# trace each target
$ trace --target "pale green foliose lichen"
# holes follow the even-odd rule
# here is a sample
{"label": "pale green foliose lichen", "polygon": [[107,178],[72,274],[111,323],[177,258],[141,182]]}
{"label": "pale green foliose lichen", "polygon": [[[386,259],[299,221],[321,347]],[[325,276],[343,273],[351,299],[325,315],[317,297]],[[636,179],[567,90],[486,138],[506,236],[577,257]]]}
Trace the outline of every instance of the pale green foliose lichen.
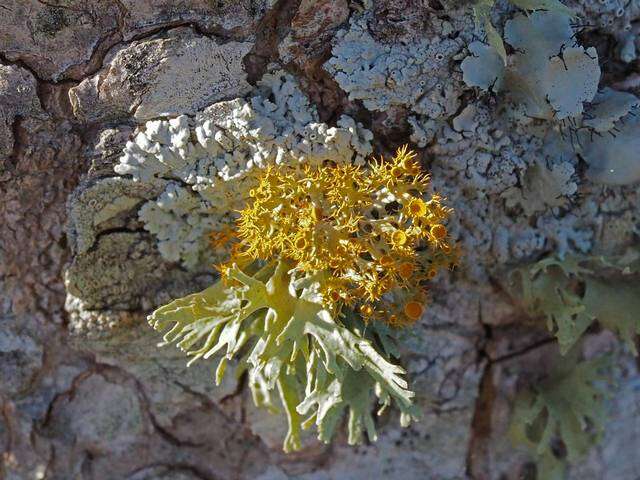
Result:
{"label": "pale green foliose lichen", "polygon": [[570,117],[577,117],[583,112],[584,104],[591,101],[596,94],[600,76],[597,53],[593,47],[585,48],[577,45],[570,18],[565,13],[537,11],[528,15],[518,15],[505,23],[505,41],[515,49],[506,66],[499,61],[499,56],[494,47],[476,41],[469,46],[471,54],[461,64],[466,85],[497,91],[503,86],[513,100],[524,105],[528,116],[550,120],[563,120]]}
{"label": "pale green foliose lichen", "polygon": [[512,186],[503,193],[506,207],[510,208],[519,205],[527,216],[544,211],[548,208],[555,208],[565,206],[568,202],[570,197],[576,193],[577,189],[574,166],[569,161],[548,166],[541,163],[537,163],[529,167],[524,173],[520,187]]}
{"label": "pale green foliose lichen", "polygon": [[595,97],[588,112],[583,121],[583,125],[593,129],[597,132],[602,133],[612,131],[616,126],[617,122],[625,117],[634,109],[640,107],[640,100],[634,95],[630,93],[617,91],[610,88],[603,88]]}
{"label": "pale green foliose lichen", "polygon": [[[607,408],[606,401],[609,396],[610,383],[608,372],[611,362],[609,357],[603,356],[588,360],[579,361],[576,353],[569,358],[558,361],[548,377],[531,388],[520,393],[516,400],[511,421],[510,436],[515,442],[524,446],[530,451],[536,462],[539,478],[547,480],[565,480],[568,466],[577,462],[597,443],[604,432],[607,416]],[[565,448],[560,451],[557,447],[560,440]]]}
{"label": "pale green foliose lichen", "polygon": [[515,100],[524,103],[528,115],[538,118],[562,120],[580,115],[583,111],[584,103],[591,101],[597,92],[600,75],[597,53],[594,47],[585,48],[575,45],[574,34],[569,17],[563,14],[546,12],[535,12],[528,16],[519,15],[505,24],[505,39],[515,50],[506,74],[505,85]]}
{"label": "pale green foliose lichen", "polygon": [[587,173],[588,178],[595,182],[610,185],[625,185],[640,182],[640,118],[636,116],[629,116],[626,121],[618,126],[614,132],[583,138],[584,145],[580,149],[583,157],[590,167]]}
{"label": "pale green foliose lichen", "polygon": [[[506,48],[498,30],[495,28],[492,22],[492,11],[495,5],[495,0],[476,0],[473,5],[473,13],[477,30],[483,31],[487,42],[499,57],[501,61],[505,66],[508,62]],[[514,5],[527,13],[541,10],[556,13],[570,17],[574,16],[573,11],[558,0],[508,0]]]}
{"label": "pale green foliose lichen", "polygon": [[[511,110],[512,115],[525,125],[529,118],[544,119],[554,123],[563,140],[590,165],[586,177],[595,182],[611,185],[631,184],[640,180],[640,162],[636,153],[639,147],[640,127],[634,112],[640,103],[633,94],[605,88],[599,92],[600,70],[595,49],[580,47],[575,39],[576,32],[568,16],[561,13],[538,11],[527,16],[519,15],[505,23],[505,39],[514,49],[506,67],[501,64],[494,47],[474,41],[469,47],[470,55],[461,64],[467,86],[496,91],[501,86],[505,99],[516,104]],[[533,192],[527,193],[527,181],[532,181],[531,170],[522,189],[509,189],[506,193],[508,204],[523,203],[521,199],[534,197]],[[526,202],[526,209],[537,211],[539,202]],[[549,195],[539,195],[545,200]]]}
{"label": "pale green foliose lichen", "polygon": [[577,149],[589,166],[586,177],[595,182],[610,185],[625,185],[640,182],[640,158],[638,154],[640,147],[640,121],[637,114],[640,101],[635,95],[625,92],[620,92],[607,88],[597,95],[582,124],[587,128],[580,131],[580,135]]}
{"label": "pale green foliose lichen", "polygon": [[229,360],[238,362],[237,374],[248,371],[248,383],[255,405],[276,412],[283,410],[290,426],[283,445],[286,452],[301,449],[301,431],[315,424],[320,441],[329,443],[344,413],[348,413],[348,439],[350,444],[362,443],[364,431],[372,442],[377,439],[372,410],[377,403],[380,407],[378,414],[393,403],[401,410],[401,424],[406,425],[420,413],[413,403],[414,393],[409,390],[402,368],[390,362],[389,353],[393,348],[386,328],[379,329],[373,324],[366,326],[359,321],[332,314],[324,305],[318,282],[312,278],[295,276],[287,262],[278,262],[246,274],[235,266],[227,271],[229,285],[221,281],[206,290],[177,300],[155,311],[149,318],[150,325],[164,333],[165,344],[175,343],[192,358],[191,362],[221,354],[216,373],[216,382],[221,383]]}
{"label": "pale green foliose lichen", "polygon": [[[640,331],[640,320],[637,313],[640,307],[640,289],[637,279],[640,263],[637,250],[629,250],[626,255],[611,258],[569,256],[563,259],[552,257],[546,258],[534,264],[517,269],[512,274],[510,288],[515,298],[519,299],[531,316],[545,316],[547,321],[547,327],[557,338],[561,353],[565,354],[577,343],[591,324],[596,320],[605,327],[615,332],[623,339],[630,350],[636,354],[634,339]],[[606,278],[600,272],[609,268],[615,273]]]}

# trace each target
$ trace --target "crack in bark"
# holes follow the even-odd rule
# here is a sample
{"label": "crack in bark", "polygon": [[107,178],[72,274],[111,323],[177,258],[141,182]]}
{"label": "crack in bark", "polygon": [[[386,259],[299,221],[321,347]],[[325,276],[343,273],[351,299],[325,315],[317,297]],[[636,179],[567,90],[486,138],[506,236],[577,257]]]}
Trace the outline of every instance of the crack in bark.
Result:
{"label": "crack in bark", "polygon": [[532,351],[554,342],[555,342],[555,338],[551,337],[548,337],[533,343],[516,351],[509,353],[491,360],[491,363],[495,364],[503,362],[515,358],[526,355]]}
{"label": "crack in bark", "polygon": [[[113,34],[97,41],[88,60],[80,64],[71,66],[59,75],[67,76],[78,84],[97,73],[105,68],[105,60],[116,47],[120,49],[125,48],[133,43],[161,34],[168,33],[172,30],[183,27],[191,28],[196,33],[219,42],[225,43],[231,41],[245,40],[247,35],[240,35],[219,25],[215,25],[208,29],[201,26],[196,22],[192,20],[177,19],[139,28],[140,31],[129,36],[125,35],[126,25],[123,18],[130,14],[120,0],[113,0],[121,13],[117,18],[118,30]],[[74,69],[82,69],[82,75],[73,74]],[[257,28],[258,34],[261,28]]]}
{"label": "crack in bark", "polygon": [[19,160],[21,149],[21,142],[18,140],[20,135],[20,124],[22,121],[22,115],[16,115],[13,122],[11,126],[11,132],[13,139],[13,144],[11,153],[7,156],[2,166],[0,171],[7,169],[12,170],[16,168]]}
{"label": "crack in bark", "polygon": [[92,367],[75,376],[72,380],[69,388],[61,392],[56,393],[51,400],[48,405],[44,418],[40,423],[39,427],[47,427],[53,418],[53,413],[57,404],[66,399],[73,400],[77,389],[80,383],[97,372]]}
{"label": "crack in bark", "polygon": [[[92,361],[96,369],[96,373],[109,372],[114,373],[129,382],[134,386],[143,411],[145,412],[153,428],[164,440],[173,445],[182,448],[194,448],[201,447],[202,444],[183,440],[174,435],[167,429],[160,424],[151,408],[152,402],[150,401],[143,384],[139,379],[129,372],[121,367],[113,365],[98,362],[94,357]],[[105,380],[109,381],[109,379],[105,377]]]}
{"label": "crack in bark", "polygon": [[[131,36],[125,36],[126,24],[123,19],[130,14],[125,5],[119,0],[113,0],[120,13],[116,18],[118,26],[96,41],[88,58],[75,65],[71,65],[59,74],[60,80],[47,80],[40,77],[37,72],[22,59],[9,60],[4,52],[0,52],[0,63],[18,66],[30,72],[36,80],[39,88],[44,84],[56,85],[65,82],[72,83],[74,86],[91,77],[101,70],[105,68],[105,59],[115,47],[124,48],[134,42],[146,39],[155,35],[169,32],[174,29],[182,27],[188,27],[198,34],[225,43],[230,41],[246,39],[247,35],[241,35],[231,30],[226,29],[219,25],[214,25],[210,28],[204,28],[194,21],[180,19],[163,22],[148,26],[136,28],[132,26]],[[50,4],[42,0],[36,0],[41,4],[54,8],[73,10],[68,7]],[[261,27],[257,27],[257,36],[261,33]],[[0,7],[9,10],[5,5]],[[133,33],[138,29],[139,33]]]}
{"label": "crack in bark", "polygon": [[486,467],[485,463],[486,459],[486,446],[491,433],[492,409],[495,396],[495,388],[493,384],[492,371],[493,366],[489,361],[483,372],[480,383],[478,395],[475,406],[471,426],[471,433],[468,450],[466,466],[466,472],[469,477],[475,480],[484,480],[488,479]]}
{"label": "crack in bark", "polygon": [[243,62],[247,76],[247,80],[250,84],[254,84],[263,76],[267,69],[269,63],[279,58],[278,49],[279,42],[284,38],[291,28],[291,22],[298,10],[301,0],[279,0],[276,4],[260,21],[257,28],[255,43],[252,49],[245,57]]}
{"label": "crack in bark", "polygon": [[[185,392],[199,399],[202,406],[214,408],[216,407],[216,403],[211,398],[204,394],[195,390],[188,386],[177,380],[173,380],[172,383],[177,386]],[[155,362],[157,366],[161,369],[166,371],[159,362]],[[230,420],[232,418],[226,417]]]}
{"label": "crack in bark", "polygon": [[493,358],[490,353],[486,350],[488,342],[495,339],[497,333],[491,325],[486,323],[482,316],[482,299],[479,299],[478,322],[482,327],[484,333],[476,345],[478,363],[486,361],[478,389],[478,393],[473,411],[469,444],[466,462],[466,473],[472,480],[487,480],[491,478],[491,468],[488,450],[492,433],[492,424],[494,409],[494,405],[497,395],[496,387],[494,383],[493,375],[494,367],[503,362],[523,356],[554,341],[553,336],[541,339],[512,352]]}
{"label": "crack in bark", "polygon": [[4,52],[0,52],[0,64],[17,66],[26,70],[30,72],[33,76],[37,83],[54,83],[47,80],[43,79],[37,74],[33,68],[26,64],[23,60],[19,59],[15,60],[9,60]]}

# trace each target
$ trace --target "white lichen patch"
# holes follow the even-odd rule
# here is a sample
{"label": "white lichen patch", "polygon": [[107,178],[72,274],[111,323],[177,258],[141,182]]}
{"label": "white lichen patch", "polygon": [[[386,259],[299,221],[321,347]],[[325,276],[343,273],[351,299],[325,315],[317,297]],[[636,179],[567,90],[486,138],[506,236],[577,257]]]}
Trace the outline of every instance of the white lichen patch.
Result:
{"label": "white lichen patch", "polygon": [[138,213],[139,219],[145,224],[145,229],[156,237],[158,244],[158,249],[163,258],[172,262],[181,262],[185,267],[192,270],[201,269],[210,269],[213,258],[213,252],[209,245],[209,238],[207,234],[221,228],[219,216],[213,215],[211,205],[190,189],[181,187],[173,182],[169,182],[165,190],[157,199],[144,204]]}
{"label": "white lichen patch", "polygon": [[121,175],[130,175],[136,181],[151,183],[167,175],[182,178],[191,166],[193,159],[197,153],[195,145],[191,141],[191,119],[185,115],[167,120],[157,120],[146,122],[144,130],[136,132],[133,139],[127,142],[123,155],[120,159],[120,163],[115,166],[114,171]]}
{"label": "white lichen patch", "polygon": [[282,73],[266,74],[248,99],[240,98],[211,105],[193,117],[184,115],[168,120],[152,120],[141,126],[126,146],[115,171],[122,175],[131,175],[134,181],[152,185],[164,185],[168,179],[172,181],[160,197],[147,203],[141,208],[139,217],[147,230],[157,237],[161,254],[167,261],[178,262],[190,270],[209,268],[212,258],[207,234],[226,230],[235,218],[235,212],[242,207],[247,188],[241,186],[253,168],[261,168],[270,163],[301,162],[316,165],[326,161],[363,163],[366,156],[372,152],[372,134],[348,116],[342,116],[334,127],[320,122],[317,112],[291,75]]}
{"label": "white lichen patch", "polygon": [[383,111],[393,106],[400,106],[412,108],[420,113],[420,99],[426,94],[434,92],[441,95],[445,84],[450,78],[450,64],[454,55],[462,49],[463,42],[458,39],[436,37],[404,45],[400,43],[386,44],[377,41],[371,34],[367,26],[368,15],[364,14],[352,20],[349,29],[341,31],[338,35],[332,50],[332,57],[326,62],[324,67],[335,79],[351,100],[360,100],[367,109],[374,111]]}

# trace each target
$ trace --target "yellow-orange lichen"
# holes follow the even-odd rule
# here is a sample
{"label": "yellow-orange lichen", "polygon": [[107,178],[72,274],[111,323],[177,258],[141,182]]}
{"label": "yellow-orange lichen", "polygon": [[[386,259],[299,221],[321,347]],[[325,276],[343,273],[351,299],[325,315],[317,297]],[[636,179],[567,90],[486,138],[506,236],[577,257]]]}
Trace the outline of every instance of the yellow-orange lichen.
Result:
{"label": "yellow-orange lichen", "polygon": [[451,213],[438,195],[429,195],[429,177],[422,171],[414,153],[403,147],[390,161],[373,161],[367,168],[351,165],[300,166],[272,165],[260,171],[246,207],[241,211],[238,223],[239,254],[253,260],[279,259],[289,261],[301,275],[323,273],[322,293],[325,302],[332,308],[339,304],[357,307],[364,318],[384,319],[395,325],[411,324],[421,316],[426,302],[425,281],[431,278],[438,269],[452,265],[455,260],[455,253],[449,242],[447,230],[443,223]]}

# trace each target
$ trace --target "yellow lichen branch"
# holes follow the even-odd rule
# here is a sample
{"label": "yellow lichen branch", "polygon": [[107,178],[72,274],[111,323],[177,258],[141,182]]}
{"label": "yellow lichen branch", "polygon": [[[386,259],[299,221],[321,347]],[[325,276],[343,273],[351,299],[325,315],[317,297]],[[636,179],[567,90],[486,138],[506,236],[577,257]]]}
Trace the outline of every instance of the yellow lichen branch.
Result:
{"label": "yellow lichen branch", "polygon": [[409,325],[419,319],[428,300],[425,285],[440,269],[454,264],[456,255],[444,223],[451,213],[438,195],[429,193],[429,178],[416,159],[416,155],[405,146],[399,149],[393,159],[373,161],[367,168],[351,165],[296,166],[272,165],[261,171],[249,194],[247,205],[240,213],[237,232],[240,242],[234,256],[258,260],[282,259],[291,262],[299,272],[309,274],[319,272],[325,273],[322,288],[324,302],[332,308],[344,304],[357,308],[365,319],[382,319],[395,326]]}

